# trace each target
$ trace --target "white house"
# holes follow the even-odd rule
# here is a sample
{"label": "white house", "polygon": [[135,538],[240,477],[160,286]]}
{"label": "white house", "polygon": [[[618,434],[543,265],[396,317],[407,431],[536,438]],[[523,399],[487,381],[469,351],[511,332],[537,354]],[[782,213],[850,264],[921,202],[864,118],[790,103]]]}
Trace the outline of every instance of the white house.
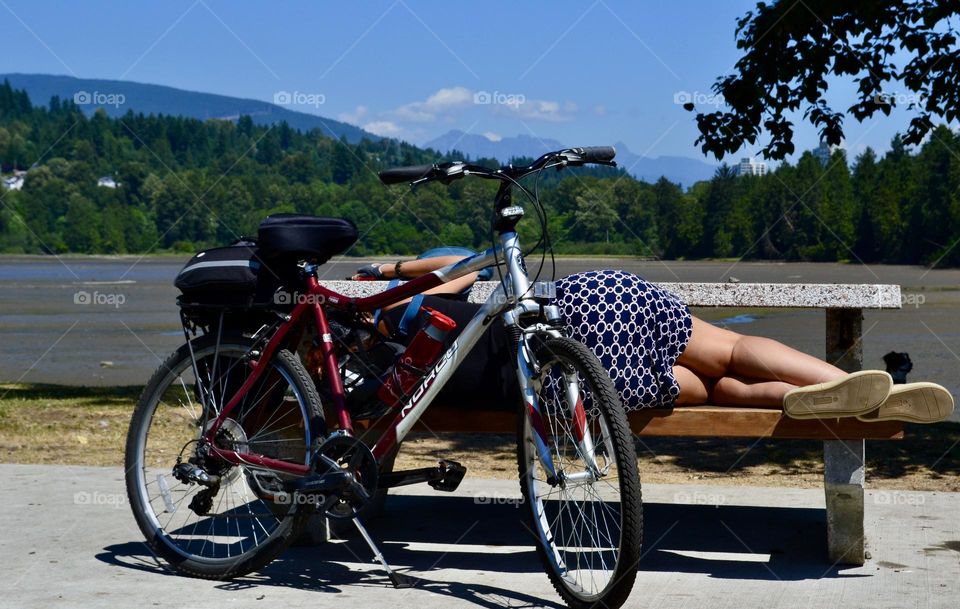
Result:
{"label": "white house", "polygon": [[24,184],[24,177],[23,172],[16,172],[13,176],[5,177],[3,178],[2,183],[5,190],[12,191],[18,191],[22,189]]}
{"label": "white house", "polygon": [[97,186],[102,187],[114,189],[121,185],[113,179],[115,178],[108,176],[103,176],[98,179]]}

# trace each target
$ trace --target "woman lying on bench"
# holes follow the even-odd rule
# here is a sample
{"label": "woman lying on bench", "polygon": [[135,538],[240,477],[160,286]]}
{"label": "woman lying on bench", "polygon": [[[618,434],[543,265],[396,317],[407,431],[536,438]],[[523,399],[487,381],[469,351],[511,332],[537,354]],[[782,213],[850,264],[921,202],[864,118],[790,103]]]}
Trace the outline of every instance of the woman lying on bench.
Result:
{"label": "woman lying on bench", "polygon": [[[687,306],[671,293],[626,271],[602,270],[572,274],[556,281],[557,301],[569,335],[590,347],[607,369],[626,409],[707,404],[738,406],[781,407],[792,418],[856,417],[864,421],[897,420],[930,424],[947,418],[954,409],[954,399],[943,386],[925,382],[894,385],[887,371],[869,370],[849,374],[830,364],[768,338],[743,335],[713,325],[691,315]],[[479,396],[489,404],[492,386],[504,396],[516,395],[510,353],[502,332],[487,332],[446,389],[459,401]],[[400,303],[383,312],[378,321],[381,331],[400,342],[423,304],[452,317],[461,329],[480,306],[452,296],[469,288],[477,278],[476,273],[435,289],[411,304]],[[359,269],[355,279],[411,279],[462,259],[462,255],[425,256],[419,259],[395,264],[371,265]]]}

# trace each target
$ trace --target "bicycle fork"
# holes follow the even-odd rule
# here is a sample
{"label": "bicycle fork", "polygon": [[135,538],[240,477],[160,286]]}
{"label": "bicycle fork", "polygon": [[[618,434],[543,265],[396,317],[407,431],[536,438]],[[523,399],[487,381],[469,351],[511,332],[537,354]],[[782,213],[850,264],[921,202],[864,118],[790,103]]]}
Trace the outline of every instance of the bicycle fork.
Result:
{"label": "bicycle fork", "polygon": [[587,467],[586,471],[573,473],[557,472],[550,448],[551,441],[544,423],[544,418],[537,395],[538,386],[543,381],[536,378],[534,371],[533,359],[525,342],[521,340],[518,344],[517,353],[517,361],[518,377],[523,395],[526,415],[533,430],[533,439],[536,445],[539,459],[547,475],[547,481],[552,485],[568,481],[595,481],[601,474],[596,461],[596,452],[591,432],[587,425],[585,408],[580,393],[580,383],[575,373],[563,372],[563,387],[574,433],[578,441],[578,449]]}

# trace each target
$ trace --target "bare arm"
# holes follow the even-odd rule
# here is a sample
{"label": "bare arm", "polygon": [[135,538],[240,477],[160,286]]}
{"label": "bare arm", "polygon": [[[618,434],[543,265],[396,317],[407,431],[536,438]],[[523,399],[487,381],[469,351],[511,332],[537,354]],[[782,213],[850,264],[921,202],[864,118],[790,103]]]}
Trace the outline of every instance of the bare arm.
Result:
{"label": "bare arm", "polygon": [[[404,278],[415,278],[443,267],[457,262],[464,259],[465,256],[450,255],[405,261],[401,263],[401,271]],[[380,270],[385,278],[391,279],[396,277],[395,270],[396,264],[380,264]]]}
{"label": "bare arm", "polygon": [[[405,261],[401,265],[401,271],[404,278],[411,278],[418,277],[462,260],[465,256],[452,255]],[[477,280],[478,272],[473,272],[465,276],[428,290],[423,294],[457,294],[468,288]],[[380,264],[380,270],[384,278],[391,279],[396,277],[395,270],[396,264]],[[387,306],[383,310],[389,310],[398,306],[407,304],[411,299],[407,299]]]}

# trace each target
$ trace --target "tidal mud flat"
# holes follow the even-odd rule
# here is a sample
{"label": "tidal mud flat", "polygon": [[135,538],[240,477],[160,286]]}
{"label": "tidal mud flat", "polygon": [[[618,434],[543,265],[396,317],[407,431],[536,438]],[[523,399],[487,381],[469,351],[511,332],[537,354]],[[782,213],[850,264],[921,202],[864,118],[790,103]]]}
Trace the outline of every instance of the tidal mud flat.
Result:
{"label": "tidal mud flat", "polygon": [[[188,257],[184,257],[4,256],[0,260],[0,381],[106,386],[144,384],[163,358],[183,341],[175,300],[177,293],[171,282]],[[905,304],[901,310],[866,311],[864,323],[864,365],[883,368],[882,356],[889,351],[908,351],[915,365],[909,380],[930,380],[944,385],[960,396],[960,270],[903,266],[814,263],[768,263],[716,261],[655,261],[625,258],[563,258],[557,260],[557,277],[578,271],[601,268],[622,268],[654,281],[726,282],[732,278],[745,282],[862,283],[894,283],[902,286]],[[816,356],[824,355],[824,314],[818,310],[695,309],[694,314],[744,333],[770,336]],[[321,273],[331,279],[344,278],[370,259],[340,258],[323,266]],[[532,271],[538,261],[530,260]]]}

